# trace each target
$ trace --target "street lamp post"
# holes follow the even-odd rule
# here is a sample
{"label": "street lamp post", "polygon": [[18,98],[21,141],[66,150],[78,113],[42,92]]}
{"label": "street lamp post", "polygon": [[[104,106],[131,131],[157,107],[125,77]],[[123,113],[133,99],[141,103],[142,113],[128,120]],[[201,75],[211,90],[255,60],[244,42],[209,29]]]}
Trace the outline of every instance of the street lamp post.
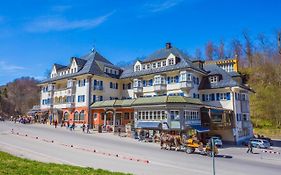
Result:
{"label": "street lamp post", "polygon": [[212,154],[212,165],[213,175],[215,175],[215,147],[214,140],[215,139],[211,138],[211,142]]}

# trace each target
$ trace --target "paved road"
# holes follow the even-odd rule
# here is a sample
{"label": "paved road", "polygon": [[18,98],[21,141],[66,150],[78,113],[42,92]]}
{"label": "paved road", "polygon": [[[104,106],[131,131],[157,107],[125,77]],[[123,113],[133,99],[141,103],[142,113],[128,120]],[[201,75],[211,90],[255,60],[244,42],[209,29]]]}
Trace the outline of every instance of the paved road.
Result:
{"label": "paved road", "polygon": [[[63,128],[55,128],[44,125],[30,125],[16,124],[8,122],[0,122],[0,149],[11,153],[15,155],[31,159],[47,162],[52,162],[75,165],[86,167],[100,168],[115,171],[127,172],[135,174],[151,175],[164,174],[171,175],[195,173],[202,175],[210,175],[212,169],[211,158],[205,156],[194,154],[188,155],[182,152],[178,152],[165,150],[161,150],[157,144],[149,143],[144,143],[128,138],[123,138],[106,133],[98,134],[85,134],[80,131],[71,132]],[[253,174],[257,175],[262,174],[279,175],[281,171],[281,155],[264,153],[259,150],[255,150],[257,154],[245,154],[246,148],[234,147],[236,148],[225,148],[220,150],[220,154],[225,156],[216,158],[216,175],[236,175]],[[281,151],[281,148],[274,148],[275,151]],[[14,134],[10,133],[13,128]]]}

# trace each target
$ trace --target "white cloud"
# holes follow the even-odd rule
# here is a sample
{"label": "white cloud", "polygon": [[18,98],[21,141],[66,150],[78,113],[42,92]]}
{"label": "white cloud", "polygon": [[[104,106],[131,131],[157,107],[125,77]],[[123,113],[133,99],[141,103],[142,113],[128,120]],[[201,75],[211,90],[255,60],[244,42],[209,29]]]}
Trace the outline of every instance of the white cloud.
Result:
{"label": "white cloud", "polygon": [[158,3],[152,2],[154,3],[147,3],[143,6],[144,10],[146,10],[148,12],[154,13],[167,10],[173,7],[174,7],[182,2],[184,0],[166,0],[162,1]]}
{"label": "white cloud", "polygon": [[75,20],[71,21],[64,18],[53,17],[42,17],[27,24],[25,29],[30,32],[44,32],[57,31],[61,31],[77,29],[89,29],[97,27],[103,23],[112,15],[113,15],[114,11],[112,12],[98,17],[93,19],[89,19]]}
{"label": "white cloud", "polygon": [[5,73],[11,73],[23,70],[26,68],[19,66],[10,64],[4,61],[0,61],[0,71],[2,75],[3,71]]}

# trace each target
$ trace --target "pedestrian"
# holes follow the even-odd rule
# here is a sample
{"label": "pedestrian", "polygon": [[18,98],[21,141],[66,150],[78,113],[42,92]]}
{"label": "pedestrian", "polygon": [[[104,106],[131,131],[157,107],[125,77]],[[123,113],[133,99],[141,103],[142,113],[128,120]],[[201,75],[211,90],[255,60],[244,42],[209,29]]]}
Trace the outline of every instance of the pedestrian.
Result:
{"label": "pedestrian", "polygon": [[56,119],[54,122],[55,128],[57,128],[58,122]]}
{"label": "pedestrian", "polygon": [[85,127],[86,127],[84,122],[82,126],[82,131],[85,132]]}
{"label": "pedestrian", "polygon": [[249,153],[249,152],[253,154],[253,146],[250,140],[248,143],[248,148],[247,153]]}
{"label": "pedestrian", "polygon": [[89,135],[90,131],[90,126],[91,125],[87,124],[87,132]]}
{"label": "pedestrian", "polygon": [[70,126],[70,124],[68,120],[67,123],[67,130]]}
{"label": "pedestrian", "polygon": [[72,127],[73,132],[75,128],[75,122],[73,122]]}

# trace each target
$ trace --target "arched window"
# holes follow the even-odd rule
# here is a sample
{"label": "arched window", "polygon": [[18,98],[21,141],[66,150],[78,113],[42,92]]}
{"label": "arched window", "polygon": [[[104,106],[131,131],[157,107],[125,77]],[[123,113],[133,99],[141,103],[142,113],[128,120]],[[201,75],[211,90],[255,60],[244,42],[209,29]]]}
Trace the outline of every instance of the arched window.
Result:
{"label": "arched window", "polygon": [[80,121],[84,121],[84,115],[85,117],[84,110],[82,110],[79,115],[79,119]]}
{"label": "arched window", "polygon": [[78,121],[79,119],[79,113],[76,111],[74,114],[74,121]]}
{"label": "arched window", "polygon": [[62,103],[63,99],[60,95],[59,99],[59,103]]}
{"label": "arched window", "polygon": [[67,121],[69,120],[69,114],[70,113],[66,112],[64,114],[64,120]]}

